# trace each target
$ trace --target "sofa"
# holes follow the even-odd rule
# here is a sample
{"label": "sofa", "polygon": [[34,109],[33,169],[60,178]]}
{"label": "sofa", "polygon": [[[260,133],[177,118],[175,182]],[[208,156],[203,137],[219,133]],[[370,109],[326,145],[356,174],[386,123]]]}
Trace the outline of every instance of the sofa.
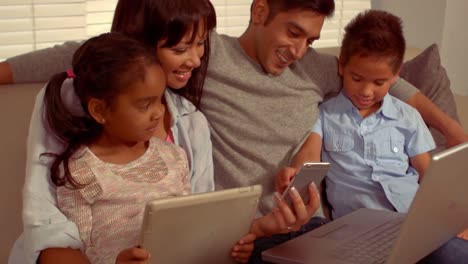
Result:
{"label": "sofa", "polygon": [[[24,180],[25,169],[25,144],[28,131],[28,125],[36,93],[45,84],[41,83],[34,83],[31,84],[0,85],[0,119],[3,123],[0,141],[1,150],[0,155],[0,176],[2,180],[0,195],[0,203],[2,215],[0,219],[1,236],[0,237],[0,263],[7,263],[9,252],[15,240],[21,232],[22,228],[21,214],[22,202],[21,192]],[[466,132],[468,132],[468,96],[461,96],[455,95],[454,99],[458,110],[458,117]],[[405,60],[412,59],[422,51],[418,49],[408,49]],[[338,48],[324,48],[319,51],[336,55],[338,52]]]}

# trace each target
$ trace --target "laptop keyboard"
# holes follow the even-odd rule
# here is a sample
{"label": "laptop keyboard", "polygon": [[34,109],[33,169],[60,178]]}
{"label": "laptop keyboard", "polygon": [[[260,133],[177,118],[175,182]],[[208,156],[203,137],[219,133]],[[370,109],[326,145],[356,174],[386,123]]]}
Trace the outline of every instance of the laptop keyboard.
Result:
{"label": "laptop keyboard", "polygon": [[402,222],[405,220],[402,218],[397,218],[379,226],[374,229],[340,245],[335,249],[334,254],[338,259],[344,260],[349,263],[364,263],[368,264],[377,263],[384,263],[397,236]]}

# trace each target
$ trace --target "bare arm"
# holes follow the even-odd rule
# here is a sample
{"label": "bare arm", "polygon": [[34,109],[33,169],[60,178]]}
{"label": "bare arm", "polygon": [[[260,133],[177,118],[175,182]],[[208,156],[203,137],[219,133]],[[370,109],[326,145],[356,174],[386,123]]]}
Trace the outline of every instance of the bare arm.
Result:
{"label": "bare arm", "polygon": [[248,263],[249,259],[252,254],[254,247],[254,242],[256,238],[255,234],[251,233],[248,233],[248,234],[242,237],[233,247],[231,251],[231,256],[236,262],[241,263]]}
{"label": "bare arm", "polygon": [[292,179],[305,162],[319,162],[321,159],[321,151],[322,143],[321,136],[313,131],[308,137],[294,157],[289,167],[285,167],[280,170],[277,174],[275,178],[275,188],[279,193],[283,193],[287,187],[290,183]]}
{"label": "bare arm", "polygon": [[415,168],[419,175],[419,182],[421,182],[423,178],[425,172],[430,163],[431,159],[430,154],[426,152],[427,153],[423,153],[410,158],[410,164]]}
{"label": "bare arm", "polygon": [[446,140],[446,146],[451,147],[467,141],[468,141],[468,135],[464,131],[460,124],[454,120],[449,116],[445,113],[429,99],[425,96],[422,93],[418,92],[408,99],[407,103],[417,109],[420,114],[427,125],[433,127],[439,131],[445,136]]}
{"label": "bare arm", "polygon": [[458,237],[463,239],[468,240],[468,229],[467,229],[462,232],[463,233],[458,234]]}
{"label": "bare arm", "polygon": [[301,168],[305,162],[319,162],[321,159],[322,139],[320,135],[316,133],[312,132],[306,140],[303,145],[294,158],[291,163],[291,166],[297,169]]}
{"label": "bare arm", "polygon": [[64,248],[47,248],[49,249],[42,250],[39,256],[37,264],[59,264],[63,263],[72,264],[88,264],[90,263],[86,256],[78,249]]}

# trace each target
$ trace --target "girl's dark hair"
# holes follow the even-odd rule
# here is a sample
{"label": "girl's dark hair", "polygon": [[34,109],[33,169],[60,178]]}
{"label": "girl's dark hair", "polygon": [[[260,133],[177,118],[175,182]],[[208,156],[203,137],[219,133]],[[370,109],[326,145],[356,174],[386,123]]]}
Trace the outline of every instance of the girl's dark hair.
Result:
{"label": "girl's dark hair", "polygon": [[172,47],[179,43],[187,32],[191,32],[192,36],[190,41],[194,41],[198,32],[199,22],[202,21],[206,35],[205,48],[204,56],[202,57],[200,67],[193,70],[192,76],[185,87],[181,89],[173,89],[174,92],[188,99],[198,108],[200,107],[200,102],[209,59],[210,49],[209,32],[216,27],[216,16],[214,8],[209,0],[119,0],[115,12],[111,32],[119,32],[136,39],[151,47],[157,48],[158,41],[165,40],[163,47]]}
{"label": "girl's dark hair", "polygon": [[364,56],[375,56],[389,58],[393,72],[396,73],[402,64],[406,46],[403,32],[401,19],[390,13],[379,10],[369,10],[358,14],[345,28],[345,34],[342,42],[340,56],[340,62],[345,66],[354,55]]}
{"label": "girl's dark hair", "polygon": [[[88,103],[91,98],[103,100],[107,105],[111,105],[114,98],[132,83],[145,80],[147,67],[158,64],[154,51],[144,46],[140,42],[117,33],[106,33],[88,40],[75,52],[72,62],[72,66],[75,77],[73,79],[73,88],[64,85],[64,89],[73,89],[80,102],[83,114],[78,115],[71,112],[62,99],[62,84],[69,76],[67,72],[59,73],[53,76],[47,85],[44,96],[45,110],[45,123],[57,139],[66,146],[62,153],[43,153],[55,158],[50,169],[52,181],[56,186],[62,186],[69,182],[75,188],[81,187],[83,183],[76,182],[70,174],[69,161],[72,156],[80,147],[93,143],[101,134],[104,128],[90,114],[88,110]],[[63,165],[63,174],[61,171]]]}

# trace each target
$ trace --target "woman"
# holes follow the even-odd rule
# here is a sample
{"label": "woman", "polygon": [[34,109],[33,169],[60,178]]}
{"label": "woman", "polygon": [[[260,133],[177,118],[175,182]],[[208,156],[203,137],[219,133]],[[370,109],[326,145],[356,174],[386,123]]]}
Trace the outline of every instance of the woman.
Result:
{"label": "woman", "polygon": [[[208,61],[209,49],[209,33],[216,25],[216,15],[213,7],[208,0],[176,1],[136,0],[120,0],[117,5],[111,32],[119,32],[132,37],[155,49],[156,55],[166,75],[168,87],[165,92],[164,103],[165,112],[162,125],[155,131],[154,136],[181,146],[186,152],[190,166],[190,180],[193,192],[204,192],[214,190],[212,153],[209,129],[206,119],[198,109]],[[64,146],[54,138],[47,134],[42,119],[44,89],[38,94],[32,117],[28,141],[27,170],[23,196],[23,215],[24,233],[15,245],[9,263],[35,263],[40,253],[39,262],[48,263],[51,257],[56,259],[62,252],[76,254],[76,260],[80,259],[80,251],[65,248],[83,248],[75,223],[71,222],[57,209],[56,190],[50,179],[48,160],[40,159],[40,153],[60,151]],[[56,72],[63,71],[71,67],[71,57],[60,60],[52,56],[56,68],[43,69],[38,64],[37,69],[41,69],[40,77],[22,73],[17,75],[32,81],[45,81],[43,76],[50,76]],[[63,85],[62,96],[71,109],[75,109],[76,96],[69,85]],[[62,47],[69,50],[71,56],[81,43],[68,43]],[[21,62],[21,55],[16,60]],[[16,63],[14,58],[9,63]],[[23,246],[24,252],[18,251]]]}

